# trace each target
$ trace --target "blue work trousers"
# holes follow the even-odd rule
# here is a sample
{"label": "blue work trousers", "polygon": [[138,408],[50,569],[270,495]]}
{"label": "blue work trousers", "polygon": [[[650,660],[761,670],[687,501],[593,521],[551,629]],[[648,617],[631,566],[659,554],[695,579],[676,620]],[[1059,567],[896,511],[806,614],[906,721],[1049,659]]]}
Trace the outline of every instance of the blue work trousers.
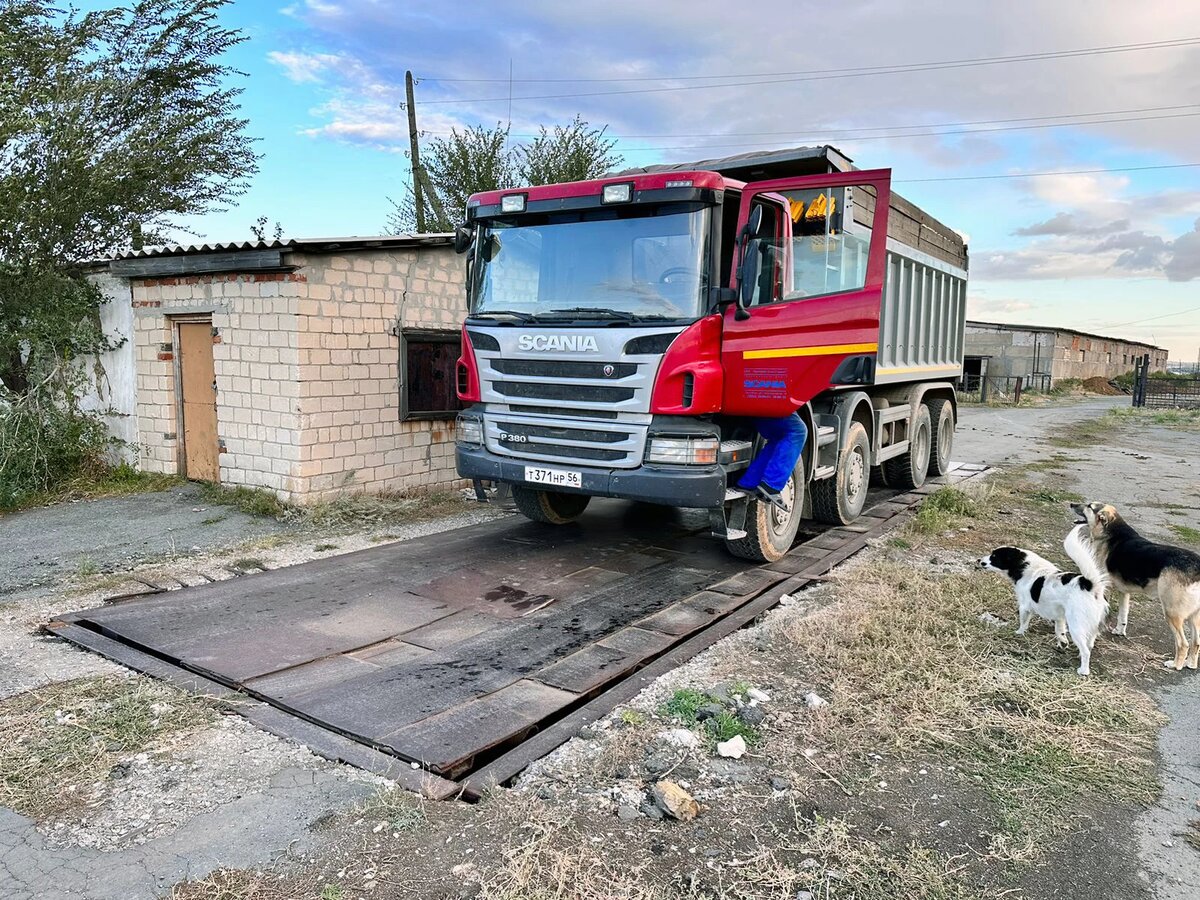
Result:
{"label": "blue work trousers", "polygon": [[763,484],[776,493],[783,488],[792,474],[807,439],[807,427],[797,413],[781,418],[755,418],[755,427],[766,442],[737,483],[740,487],[752,490]]}

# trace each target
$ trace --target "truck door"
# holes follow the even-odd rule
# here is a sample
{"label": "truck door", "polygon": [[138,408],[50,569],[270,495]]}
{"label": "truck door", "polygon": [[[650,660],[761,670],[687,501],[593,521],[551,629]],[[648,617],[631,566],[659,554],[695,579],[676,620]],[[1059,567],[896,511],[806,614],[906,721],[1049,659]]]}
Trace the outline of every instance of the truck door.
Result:
{"label": "truck door", "polygon": [[[749,183],[743,191],[739,213],[739,236],[755,205],[765,206],[759,233],[744,244],[746,254],[757,253],[758,268],[749,318],[739,320],[732,305],[725,313],[722,353],[725,376],[724,412],[735,415],[774,416],[787,414],[834,384],[871,384],[878,345],[890,193],[890,169],[844,172]],[[741,252],[735,258],[731,286],[736,288]]]}

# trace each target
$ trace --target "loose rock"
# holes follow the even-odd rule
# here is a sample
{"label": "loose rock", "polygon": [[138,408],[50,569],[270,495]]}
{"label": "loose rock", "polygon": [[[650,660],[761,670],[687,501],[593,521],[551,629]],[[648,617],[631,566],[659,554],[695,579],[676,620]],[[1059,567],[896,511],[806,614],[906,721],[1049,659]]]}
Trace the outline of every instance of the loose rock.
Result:
{"label": "loose rock", "polygon": [[699,811],[699,806],[695,799],[678,785],[670,781],[660,781],[653,787],[653,797],[658,806],[668,815],[680,821],[689,821],[695,818]]}
{"label": "loose rock", "polygon": [[828,701],[823,698],[815,692],[809,692],[804,698],[806,705],[810,708],[818,708],[827,705]]}
{"label": "loose rock", "polygon": [[629,822],[635,820],[639,817],[639,810],[631,805],[623,804],[617,808],[617,815],[618,819],[625,822]]}
{"label": "loose rock", "polygon": [[785,778],[777,776],[772,776],[769,781],[771,789],[774,791],[788,791],[791,787],[791,781]]}
{"label": "loose rock", "polygon": [[668,731],[660,732],[657,736],[660,741],[674,747],[693,748],[699,743],[699,740],[693,732],[685,728],[676,728]]}
{"label": "loose rock", "polygon": [[668,751],[659,751],[649,755],[643,762],[643,766],[650,775],[659,775],[672,769],[678,761],[678,756]]}
{"label": "loose rock", "polygon": [[697,721],[705,721],[716,717],[727,711],[725,706],[718,703],[709,703],[699,708],[696,713],[696,717]]}
{"label": "loose rock", "polygon": [[748,699],[762,703],[770,702],[771,698],[769,694],[757,688],[752,687],[747,692]]}
{"label": "loose rock", "polygon": [[716,749],[719,756],[727,758],[739,759],[745,754],[747,749],[744,738],[740,735],[735,735],[734,737],[726,741],[718,743]]}
{"label": "loose rock", "polygon": [[737,713],[737,718],[744,723],[751,726],[758,726],[765,720],[766,716],[765,712],[761,708],[754,706],[746,706],[739,709]]}
{"label": "loose rock", "polygon": [[664,811],[656,803],[649,801],[645,801],[640,805],[639,810],[641,814],[654,821],[662,821],[665,817]]}

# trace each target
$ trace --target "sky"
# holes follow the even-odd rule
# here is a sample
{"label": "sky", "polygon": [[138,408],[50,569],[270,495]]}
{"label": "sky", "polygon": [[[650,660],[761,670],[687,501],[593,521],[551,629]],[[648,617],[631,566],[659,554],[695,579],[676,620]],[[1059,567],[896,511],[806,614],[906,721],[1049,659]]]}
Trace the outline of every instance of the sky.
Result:
{"label": "sky", "polygon": [[[580,115],[594,125],[606,125],[627,165],[687,160],[805,144],[832,143],[863,168],[891,167],[896,190],[968,238],[971,256],[968,313],[974,319],[1060,326],[1154,342],[1181,360],[1197,360],[1200,347],[1200,4],[1146,0],[1137,4],[1072,0],[823,2],[763,0],[747,8],[704,0],[604,3],[521,0],[488,4],[452,4],[439,0],[236,0],[221,16],[248,36],[227,60],[243,73],[241,102],[262,156],[260,174],[236,206],[186,223],[205,240],[244,239],[260,214],[281,223],[288,237],[377,234],[409,182],[403,72],[415,72],[418,127],[430,137],[470,125],[509,122],[515,139]],[[993,177],[1030,173],[1070,173],[1027,178]]]}

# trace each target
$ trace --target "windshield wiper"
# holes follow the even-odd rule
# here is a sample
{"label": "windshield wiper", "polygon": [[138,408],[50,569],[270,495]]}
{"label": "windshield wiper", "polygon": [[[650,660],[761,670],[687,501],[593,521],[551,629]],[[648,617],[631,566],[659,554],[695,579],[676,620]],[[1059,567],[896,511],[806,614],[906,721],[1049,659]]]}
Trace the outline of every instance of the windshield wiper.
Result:
{"label": "windshield wiper", "polygon": [[550,318],[576,318],[585,317],[606,318],[626,322],[657,321],[669,320],[673,317],[656,314],[639,314],[626,311],[603,308],[581,307],[557,309],[548,312],[540,318],[544,321]]}
{"label": "windshield wiper", "polygon": [[522,322],[536,321],[537,317],[534,314],[522,311],[512,310],[486,310],[482,311],[469,313],[467,317],[474,318],[481,318],[501,316],[511,316],[516,318]]}

